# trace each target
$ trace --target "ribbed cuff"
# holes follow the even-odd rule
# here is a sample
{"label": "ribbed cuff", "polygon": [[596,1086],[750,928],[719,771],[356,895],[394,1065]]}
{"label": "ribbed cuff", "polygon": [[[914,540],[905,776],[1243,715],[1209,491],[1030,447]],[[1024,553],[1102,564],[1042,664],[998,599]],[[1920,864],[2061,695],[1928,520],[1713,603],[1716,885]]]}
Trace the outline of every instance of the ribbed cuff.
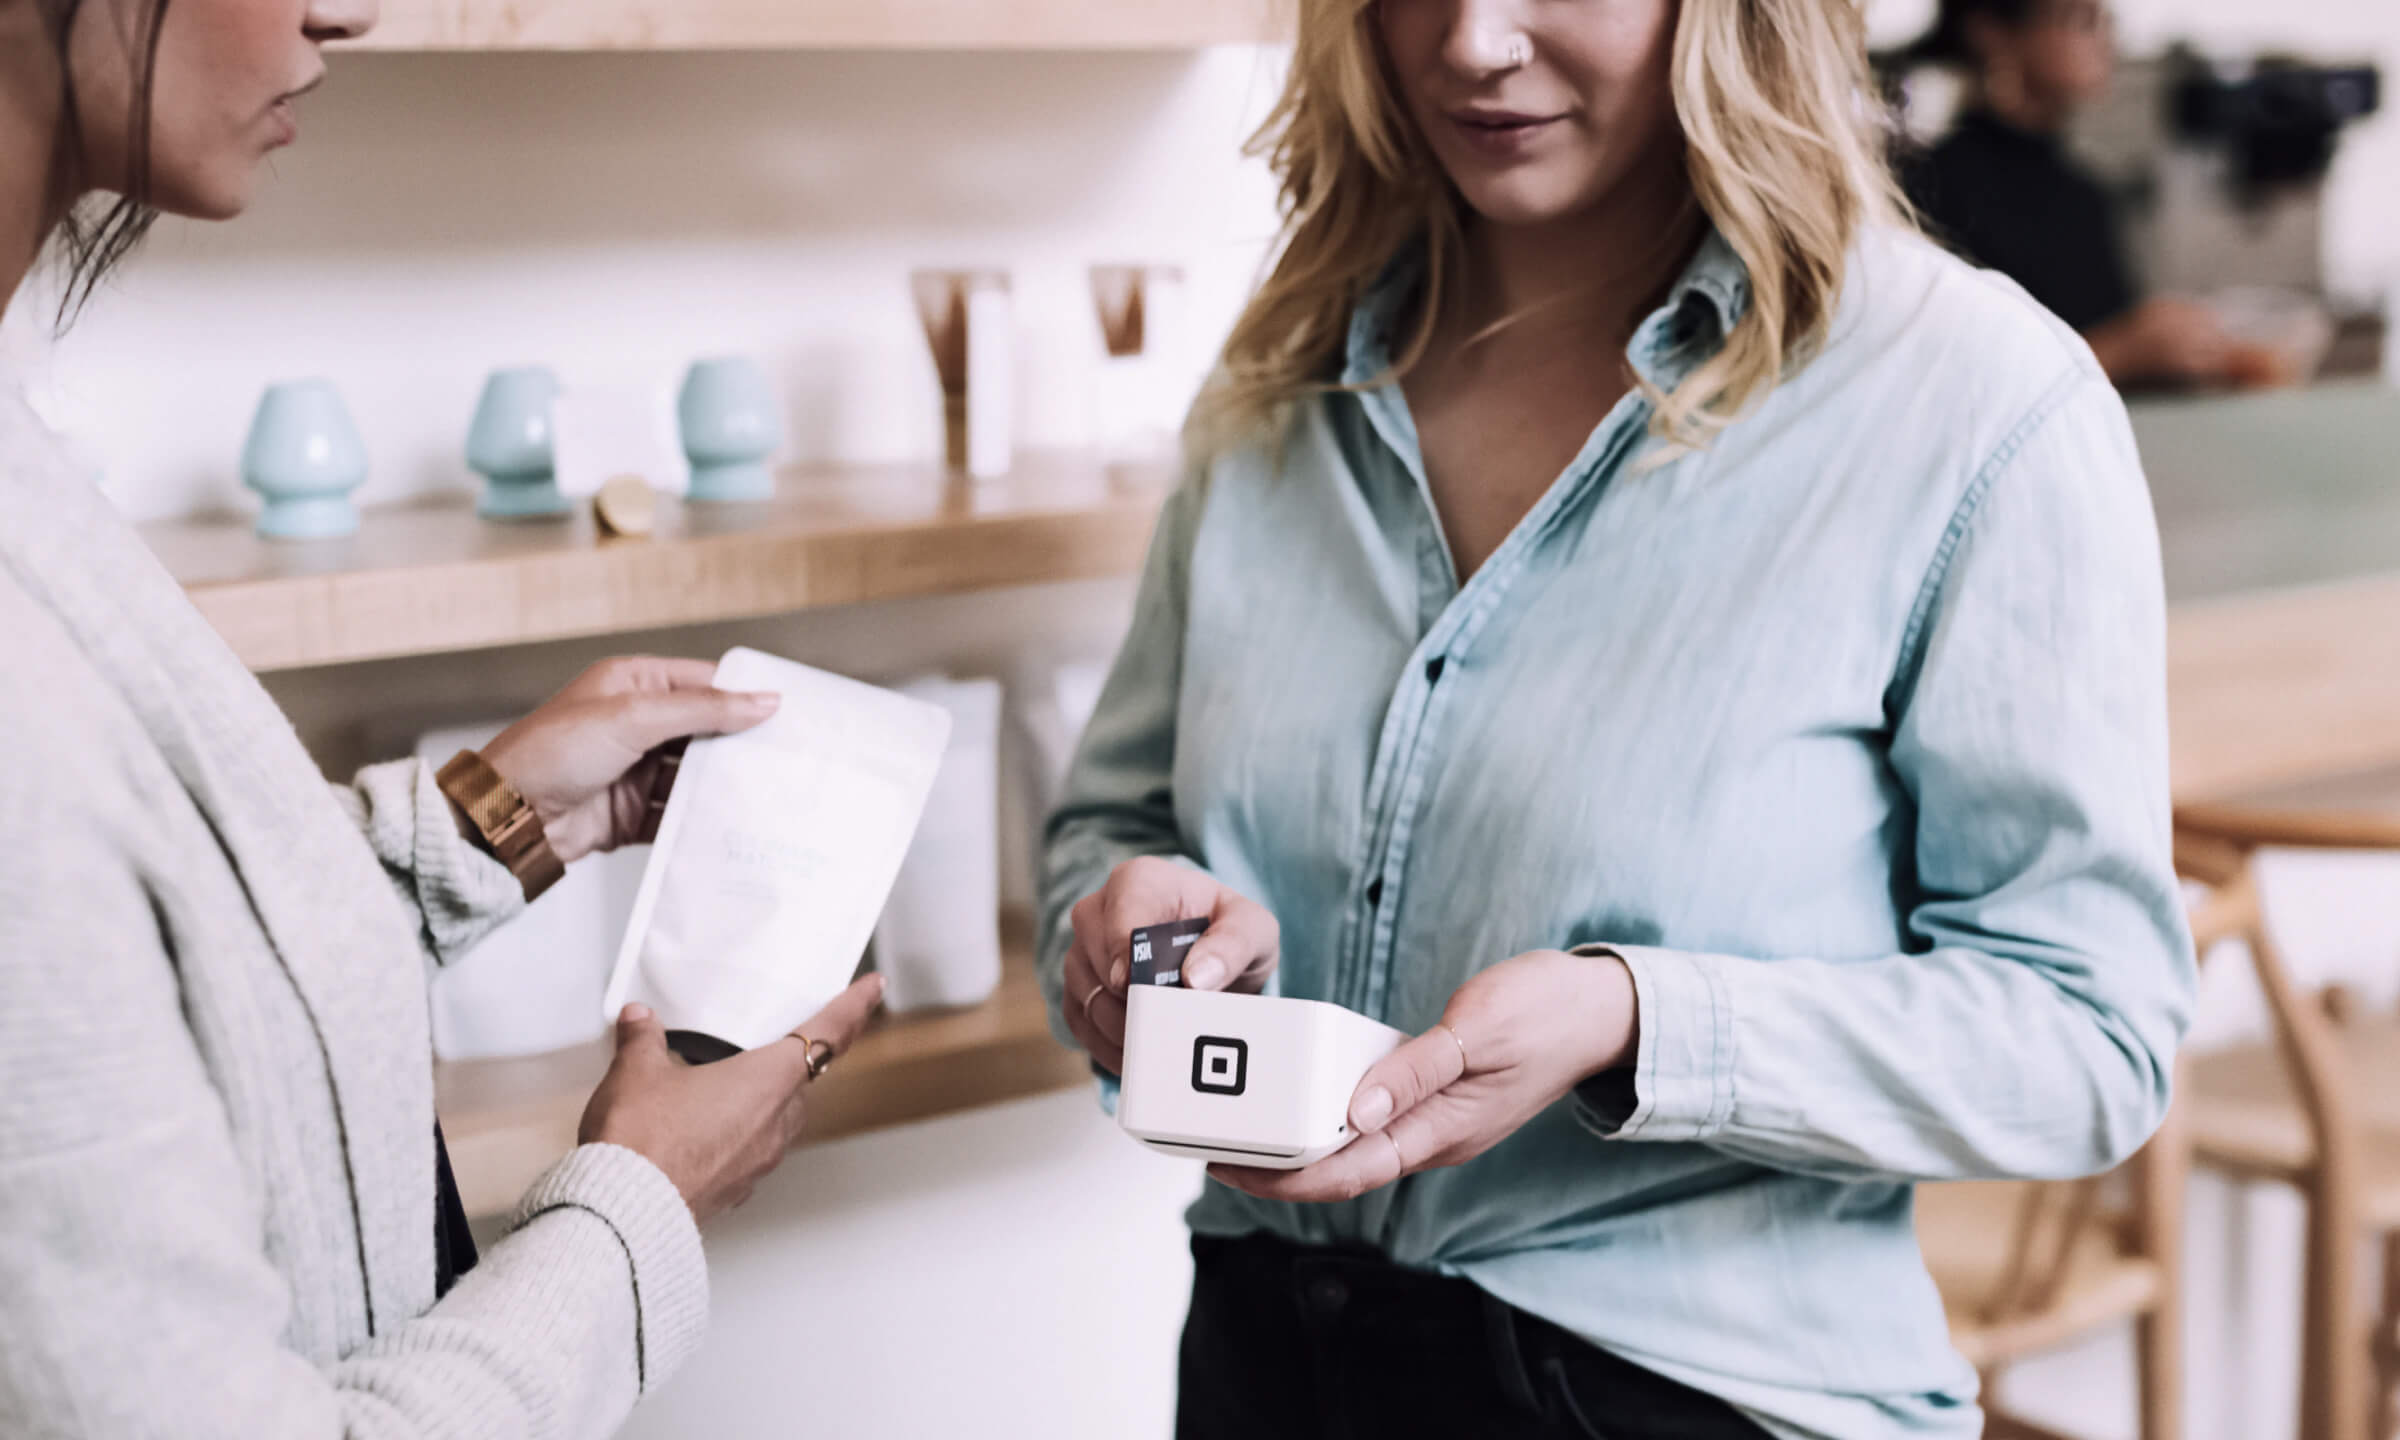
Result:
{"label": "ribbed cuff", "polygon": [[419,759],[376,765],[359,772],[353,786],[365,802],[368,839],[387,864],[412,875],[427,934],[437,957],[446,964],[462,955],[493,930],[525,909],[522,886],[504,865],[460,834],[451,804],[436,784],[434,767]]}
{"label": "ribbed cuff", "polygon": [[1635,984],[1639,1035],[1633,1071],[1635,1105],[1622,1124],[1614,1124],[1579,1094],[1574,1105],[1579,1121],[1595,1133],[1614,1140],[1701,1141],[1721,1132],[1731,1120],[1735,1097],[1736,1050],[1732,998],[1715,956],[1643,947],[1603,945],[1581,947],[1575,954],[1612,954],[1626,963]]}
{"label": "ribbed cuff", "polygon": [[569,1153],[527,1191],[508,1227],[512,1232],[548,1212],[568,1208],[584,1210],[611,1227],[630,1264],[636,1323],[636,1365],[643,1394],[662,1384],[696,1351],[707,1326],[709,1281],[700,1235],[688,1205],[662,1170],[635,1151],[611,1144],[584,1144]]}

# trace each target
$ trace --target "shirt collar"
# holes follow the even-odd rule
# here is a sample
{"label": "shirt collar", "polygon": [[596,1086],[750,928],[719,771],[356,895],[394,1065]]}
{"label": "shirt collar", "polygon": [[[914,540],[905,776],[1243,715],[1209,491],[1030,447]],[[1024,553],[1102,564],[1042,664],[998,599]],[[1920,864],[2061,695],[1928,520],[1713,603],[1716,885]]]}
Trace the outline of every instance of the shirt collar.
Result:
{"label": "shirt collar", "polygon": [[[1629,359],[1642,378],[1667,390],[1714,355],[1747,308],[1751,288],[1746,266],[1712,224],[1663,303],[1638,326],[1629,348]],[[1393,259],[1355,307],[1350,324],[1341,383],[1350,387],[1369,387],[1388,371],[1399,326],[1423,287],[1427,260],[1423,244],[1410,244]]]}

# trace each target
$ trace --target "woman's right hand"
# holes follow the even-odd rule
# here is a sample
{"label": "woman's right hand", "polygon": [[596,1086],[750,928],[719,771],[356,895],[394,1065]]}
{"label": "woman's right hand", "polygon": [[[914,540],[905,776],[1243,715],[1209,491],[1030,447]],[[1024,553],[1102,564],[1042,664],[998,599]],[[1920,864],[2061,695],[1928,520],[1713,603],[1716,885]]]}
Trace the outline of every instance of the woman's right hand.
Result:
{"label": "woman's right hand", "polygon": [[2196,302],[2173,297],[2153,297],[2117,319],[2095,329],[2087,337],[2108,375],[2119,384],[2160,381],[2210,383],[2225,379],[2238,348],[2212,310]]}
{"label": "woman's right hand", "polygon": [[645,1006],[628,1005],[617,1023],[615,1060],[583,1113],[579,1142],[619,1144],[650,1159],[676,1186],[699,1224],[746,1201],[755,1185],[782,1160],[804,1128],[810,1042],[825,1042],[838,1057],[857,1039],[883,998],[883,978],[874,974],[857,981],[790,1036],[709,1065],[687,1066],[667,1049],[663,1024]]}
{"label": "woman's right hand", "polygon": [[1273,974],[1280,956],[1280,927],[1271,912],[1196,868],[1158,857],[1138,857],[1117,866],[1102,889],[1079,902],[1070,913],[1073,936],[1064,967],[1063,1009],[1068,1028],[1094,1061],[1113,1074],[1121,1074],[1131,933],[1140,927],[1205,916],[1211,923],[1181,963],[1184,985],[1193,989],[1259,992]]}

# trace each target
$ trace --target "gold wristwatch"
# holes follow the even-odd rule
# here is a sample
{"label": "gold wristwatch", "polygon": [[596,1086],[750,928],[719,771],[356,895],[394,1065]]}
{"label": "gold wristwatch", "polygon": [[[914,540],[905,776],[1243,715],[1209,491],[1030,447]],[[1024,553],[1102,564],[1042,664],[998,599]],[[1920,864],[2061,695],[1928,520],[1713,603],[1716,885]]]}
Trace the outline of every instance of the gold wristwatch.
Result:
{"label": "gold wristwatch", "polygon": [[474,750],[463,750],[437,772],[437,787],[464,812],[492,854],[517,878],[529,904],[563,878],[566,869],[549,844],[540,819],[528,801]]}

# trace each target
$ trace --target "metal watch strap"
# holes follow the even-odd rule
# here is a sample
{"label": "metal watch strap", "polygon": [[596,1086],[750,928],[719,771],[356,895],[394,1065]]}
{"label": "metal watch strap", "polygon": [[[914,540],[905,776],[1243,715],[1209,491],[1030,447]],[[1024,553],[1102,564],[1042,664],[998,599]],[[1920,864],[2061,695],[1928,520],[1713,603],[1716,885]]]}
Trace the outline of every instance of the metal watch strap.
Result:
{"label": "metal watch strap", "polygon": [[463,750],[443,766],[436,775],[438,788],[464,811],[495,857],[517,878],[528,902],[536,899],[563,878],[566,869],[549,844],[539,816],[521,794],[473,750]]}

